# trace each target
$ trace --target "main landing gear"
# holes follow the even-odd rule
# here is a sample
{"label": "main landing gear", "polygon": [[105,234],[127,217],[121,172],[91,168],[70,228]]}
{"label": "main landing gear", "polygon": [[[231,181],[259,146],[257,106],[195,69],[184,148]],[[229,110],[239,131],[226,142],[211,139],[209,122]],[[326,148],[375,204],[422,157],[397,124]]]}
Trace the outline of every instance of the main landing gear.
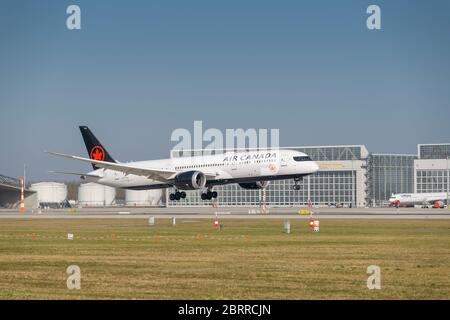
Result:
{"label": "main landing gear", "polygon": [[[171,193],[168,198],[172,201],[178,201],[181,199],[187,198],[186,197],[186,193],[183,191],[176,191],[175,193]],[[208,191],[201,194],[201,199],[204,200],[210,200],[214,199],[218,197],[218,193],[215,191],[208,190]]]}
{"label": "main landing gear", "polygon": [[181,199],[187,198],[186,197],[186,193],[184,191],[180,192],[181,191],[177,191],[174,193],[172,193],[169,195],[169,199],[172,201],[176,200],[177,201]]}
{"label": "main landing gear", "polygon": [[295,190],[299,190],[301,189],[301,185],[300,187],[299,182],[303,181],[302,180],[302,178],[294,178],[294,182],[293,189]]}
{"label": "main landing gear", "polygon": [[217,198],[218,194],[216,191],[213,191],[209,190],[205,193],[202,193],[201,195],[201,199],[204,200],[210,200],[214,198]]}

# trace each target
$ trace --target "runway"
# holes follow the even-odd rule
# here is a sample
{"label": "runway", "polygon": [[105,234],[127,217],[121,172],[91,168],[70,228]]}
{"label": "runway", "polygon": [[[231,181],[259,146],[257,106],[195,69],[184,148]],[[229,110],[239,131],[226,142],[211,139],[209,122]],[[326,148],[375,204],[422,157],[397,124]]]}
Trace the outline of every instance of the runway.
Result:
{"label": "runway", "polygon": [[[0,219],[90,219],[147,219],[151,216],[160,219],[168,219],[172,217],[190,219],[211,219],[216,215],[223,219],[309,219],[309,214],[299,214],[299,210],[307,210],[304,208],[269,208],[267,213],[263,213],[259,208],[251,207],[225,207],[221,208],[203,207],[160,207],[156,208],[142,207],[110,207],[108,208],[87,208],[65,209],[31,210],[24,213],[20,213],[16,210],[4,209],[0,210]],[[320,219],[450,219],[450,210],[444,209],[392,208],[317,208],[312,210],[314,215]]]}

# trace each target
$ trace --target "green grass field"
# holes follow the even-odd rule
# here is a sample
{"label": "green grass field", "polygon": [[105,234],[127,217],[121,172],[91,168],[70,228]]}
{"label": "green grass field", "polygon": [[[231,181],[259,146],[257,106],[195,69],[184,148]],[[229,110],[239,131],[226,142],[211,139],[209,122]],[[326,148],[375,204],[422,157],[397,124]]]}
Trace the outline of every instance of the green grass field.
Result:
{"label": "green grass field", "polygon": [[[156,220],[156,226],[149,226],[146,219],[110,219],[102,220],[80,219],[23,219],[0,221],[0,299],[313,299],[450,299],[450,220],[321,220],[321,233],[309,232],[306,220],[291,220],[291,235],[283,234],[283,220],[223,220],[224,230],[214,231],[212,220],[178,220],[174,227],[168,219]],[[68,290],[66,286],[66,267],[77,264],[81,269],[81,290]],[[366,284],[368,275],[365,271],[369,265],[378,265],[381,269],[381,290],[368,290]],[[75,235],[75,240],[66,240],[69,232]]]}

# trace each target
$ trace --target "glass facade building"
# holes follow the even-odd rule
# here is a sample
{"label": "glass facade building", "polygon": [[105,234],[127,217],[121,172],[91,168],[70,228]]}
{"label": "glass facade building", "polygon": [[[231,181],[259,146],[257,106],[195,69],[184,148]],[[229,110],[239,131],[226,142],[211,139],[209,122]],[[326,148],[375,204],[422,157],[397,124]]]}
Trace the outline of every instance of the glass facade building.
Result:
{"label": "glass facade building", "polygon": [[391,194],[404,193],[412,193],[414,190],[414,162],[417,156],[413,155],[378,154],[370,154],[368,159],[367,168],[367,181],[368,187],[367,202],[373,206],[382,206],[388,204],[388,200]]}
{"label": "glass facade building", "polygon": [[445,192],[450,191],[450,146],[449,142],[444,144],[419,144],[418,147],[419,159],[415,161],[415,192],[421,193],[440,192]]}
{"label": "glass facade building", "polygon": [[450,191],[449,188],[450,170],[416,170],[416,192],[421,193],[444,192]]}
{"label": "glass facade building", "polygon": [[[320,165],[320,171],[304,178],[300,183],[300,190],[293,190],[294,180],[286,180],[271,181],[266,190],[266,202],[268,206],[277,207],[306,206],[310,202],[315,205],[324,206],[331,204],[341,204],[345,206],[358,206],[358,199],[360,205],[365,199],[364,195],[358,194],[358,190],[364,191],[363,170],[363,165],[368,154],[366,147],[362,146],[332,146],[310,147],[300,147],[282,148],[304,152]],[[218,191],[218,205],[223,207],[230,206],[261,206],[263,190],[246,190],[235,184],[214,187],[214,191]],[[203,191],[187,191],[187,198],[176,201],[168,201],[167,206],[210,206],[211,202],[201,200],[200,196]],[[174,156],[184,156],[193,154],[190,150],[178,153]],[[168,189],[167,194],[171,193],[174,189]]]}
{"label": "glass facade building", "polygon": [[447,157],[450,157],[450,144],[419,144],[418,147],[418,154],[420,159],[447,159]]}
{"label": "glass facade building", "polygon": [[306,153],[315,161],[325,161],[348,160],[361,160],[364,146],[334,146],[330,147],[299,147],[289,148],[291,149]]}
{"label": "glass facade building", "polygon": [[[355,206],[356,202],[356,186],[355,175],[353,171],[342,171],[328,172],[324,171],[305,178],[300,184],[301,186],[300,190],[293,190],[294,180],[285,180],[271,181],[269,185],[266,189],[266,202],[269,206],[276,207],[307,206],[310,200],[315,205],[325,206],[331,204],[342,204],[348,206]],[[231,185],[218,186],[213,189],[219,193],[218,204],[221,206],[260,206],[262,199],[262,190],[247,190],[242,188],[237,184],[229,184]],[[211,206],[210,202],[200,200],[201,191],[192,191],[187,193],[187,198],[179,201],[169,201],[169,206]],[[174,192],[169,189],[168,192]]]}

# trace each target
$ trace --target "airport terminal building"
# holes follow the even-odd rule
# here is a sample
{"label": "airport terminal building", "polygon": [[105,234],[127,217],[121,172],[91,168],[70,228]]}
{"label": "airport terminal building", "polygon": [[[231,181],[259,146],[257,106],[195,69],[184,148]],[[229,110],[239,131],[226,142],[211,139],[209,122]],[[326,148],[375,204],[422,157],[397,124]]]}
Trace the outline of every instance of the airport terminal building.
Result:
{"label": "airport terminal building", "polygon": [[[449,170],[450,144],[420,144],[418,148],[418,154],[386,154],[370,153],[364,145],[316,146],[284,148],[301,151],[307,154],[318,163],[320,168],[318,172],[302,179],[300,190],[293,190],[293,180],[271,181],[265,192],[267,207],[283,207],[306,206],[310,203],[316,206],[342,205],[348,207],[387,206],[389,197],[394,193],[429,192],[446,192],[449,184]],[[249,190],[243,189],[236,184],[214,187],[219,194],[218,205],[222,207],[243,206],[260,206],[264,198],[263,190]],[[166,201],[167,206],[210,206],[211,202],[200,200],[201,191],[192,191],[187,193],[187,197],[179,201]],[[187,152],[181,153],[175,156],[186,156]],[[168,189],[166,196],[171,193],[173,189]]]}

